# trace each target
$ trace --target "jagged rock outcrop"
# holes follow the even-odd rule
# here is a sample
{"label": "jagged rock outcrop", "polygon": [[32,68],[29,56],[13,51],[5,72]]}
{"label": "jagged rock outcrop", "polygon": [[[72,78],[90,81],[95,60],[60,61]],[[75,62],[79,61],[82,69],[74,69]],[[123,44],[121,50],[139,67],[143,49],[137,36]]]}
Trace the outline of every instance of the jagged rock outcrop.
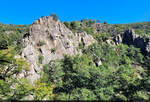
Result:
{"label": "jagged rock outcrop", "polygon": [[150,37],[148,37],[148,36],[144,38],[136,34],[133,29],[128,29],[130,30],[126,30],[123,34],[121,34],[114,38],[114,41],[116,45],[120,43],[126,44],[129,45],[134,45],[136,47],[141,49],[142,53],[146,55],[150,55]]}
{"label": "jagged rock outcrop", "polygon": [[[76,48],[78,47],[81,42],[84,46],[88,46],[93,43],[96,42],[91,35],[87,35],[87,33],[86,32],[78,33],[73,33],[62,23],[58,20],[53,20],[53,17],[49,16],[47,17],[43,17],[35,21],[30,28],[30,32],[24,36],[24,39],[25,47],[22,51],[22,52],[21,56],[25,58],[31,65],[30,67],[30,71],[26,74],[28,74],[28,80],[29,78],[31,82],[33,82],[40,77],[40,74],[39,74],[42,68],[42,65],[45,64],[49,63],[50,60],[61,59],[65,54],[70,55],[75,55],[78,53],[79,53]],[[38,58],[42,56],[43,58],[42,63],[39,64]]]}

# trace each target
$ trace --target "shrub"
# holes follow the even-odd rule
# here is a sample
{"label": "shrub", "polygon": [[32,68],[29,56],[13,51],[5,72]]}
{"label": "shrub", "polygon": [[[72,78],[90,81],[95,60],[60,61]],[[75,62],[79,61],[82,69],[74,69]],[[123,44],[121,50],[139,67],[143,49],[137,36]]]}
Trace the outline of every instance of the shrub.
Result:
{"label": "shrub", "polygon": [[47,85],[47,84],[42,82],[39,80],[37,80],[34,85],[32,90],[33,90],[34,95],[35,93],[35,99],[37,100],[41,100],[45,98],[49,100],[52,100],[53,99],[55,95],[53,93],[53,88],[56,86],[52,85]]}
{"label": "shrub", "polygon": [[73,21],[73,23],[72,21],[70,25],[72,29],[77,30],[79,29],[80,25],[77,21]]}
{"label": "shrub", "polygon": [[107,24],[106,20],[105,22],[104,20],[104,24]]}
{"label": "shrub", "polygon": [[54,13],[49,16],[53,17],[53,20],[58,21],[58,16]]}
{"label": "shrub", "polygon": [[56,48],[51,48],[51,53],[55,53],[56,52]]}
{"label": "shrub", "polygon": [[102,33],[101,34],[102,40],[105,41],[110,37],[109,33],[104,33],[106,32]]}
{"label": "shrub", "polygon": [[148,101],[149,99],[149,95],[144,91],[137,91],[133,96],[133,100],[144,101]]}
{"label": "shrub", "polygon": [[0,34],[0,49],[7,49],[9,44],[9,38],[4,34]]}
{"label": "shrub", "polygon": [[85,27],[84,29],[87,33],[88,34],[92,34],[90,35],[94,34],[94,29],[93,28]]}
{"label": "shrub", "polygon": [[91,25],[95,23],[95,20],[94,22],[91,18],[88,23],[89,27],[93,26]]}
{"label": "shrub", "polygon": [[16,74],[16,75],[22,71],[22,69],[28,70],[29,68],[28,63],[21,58],[15,58],[16,54],[17,55],[15,50],[13,49],[15,48],[10,47],[9,48],[4,50],[0,50],[0,76],[6,78],[4,77],[9,77],[15,74]]}
{"label": "shrub", "polygon": [[42,64],[43,60],[44,60],[44,56],[42,56],[40,55],[38,59],[40,64]]}
{"label": "shrub", "polygon": [[42,46],[46,44],[45,42],[40,40],[37,44],[37,46]]}
{"label": "shrub", "polygon": [[68,22],[64,22],[65,26],[70,29],[70,23]]}

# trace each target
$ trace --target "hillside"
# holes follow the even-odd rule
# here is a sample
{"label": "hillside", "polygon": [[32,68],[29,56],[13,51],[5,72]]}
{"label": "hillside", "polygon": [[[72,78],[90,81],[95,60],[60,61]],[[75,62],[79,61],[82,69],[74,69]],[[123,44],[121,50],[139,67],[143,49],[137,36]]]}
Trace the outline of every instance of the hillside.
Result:
{"label": "hillside", "polygon": [[39,18],[30,25],[12,25],[0,24],[0,100],[66,100],[64,101],[73,100],[82,100],[86,101],[88,100],[111,101],[146,101],[150,99],[150,77],[149,73],[150,61],[150,22],[126,24],[114,24],[100,23],[99,21],[84,19],[80,21],[65,22],[61,22],[55,14],[54,15]]}

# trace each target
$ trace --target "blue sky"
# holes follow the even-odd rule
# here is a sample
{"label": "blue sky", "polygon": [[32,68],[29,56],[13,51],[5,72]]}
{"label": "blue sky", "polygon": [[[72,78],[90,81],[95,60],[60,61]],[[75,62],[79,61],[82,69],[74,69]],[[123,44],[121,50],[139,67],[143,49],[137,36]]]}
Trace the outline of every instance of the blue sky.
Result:
{"label": "blue sky", "polygon": [[31,24],[33,21],[42,16],[47,16],[51,14],[52,13],[56,13],[61,21],[67,21],[80,20],[84,18],[93,19],[98,19],[102,21],[102,22],[106,21],[110,24],[114,24],[127,23],[137,22],[150,21],[150,0],[1,0],[0,3],[0,22],[6,24]]}

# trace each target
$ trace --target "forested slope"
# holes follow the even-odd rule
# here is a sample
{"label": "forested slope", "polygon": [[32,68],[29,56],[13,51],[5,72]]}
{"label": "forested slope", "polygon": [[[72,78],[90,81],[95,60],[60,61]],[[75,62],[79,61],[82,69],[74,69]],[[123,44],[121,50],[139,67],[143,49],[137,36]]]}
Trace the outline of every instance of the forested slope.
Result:
{"label": "forested slope", "polygon": [[[85,19],[81,21],[65,22],[60,22],[57,16],[53,14],[51,17],[42,17],[30,25],[10,25],[0,24],[0,100],[84,100],[119,101],[144,101],[149,100],[150,92],[150,73],[149,75],[150,67],[149,44],[150,22],[127,24],[117,24],[113,25],[106,22],[104,24],[97,21]],[[33,70],[39,77],[30,74]],[[34,76],[36,80],[31,79]],[[35,64],[31,62],[34,60]],[[26,52],[28,56],[25,56]]]}

